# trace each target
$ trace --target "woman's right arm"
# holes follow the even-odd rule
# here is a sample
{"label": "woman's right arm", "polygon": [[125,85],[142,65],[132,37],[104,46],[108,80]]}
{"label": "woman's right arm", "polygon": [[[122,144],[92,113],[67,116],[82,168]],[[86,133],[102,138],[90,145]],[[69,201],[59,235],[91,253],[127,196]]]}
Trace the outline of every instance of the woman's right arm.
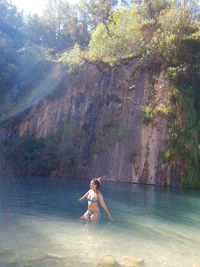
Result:
{"label": "woman's right arm", "polygon": [[107,206],[104,201],[103,195],[100,193],[98,195],[99,200],[101,205],[108,217],[110,221],[113,221],[113,219],[110,213],[108,208],[107,207]]}
{"label": "woman's right arm", "polygon": [[87,193],[80,198],[79,197],[79,201],[83,201],[86,197],[87,199],[87,195],[88,196],[90,189]]}

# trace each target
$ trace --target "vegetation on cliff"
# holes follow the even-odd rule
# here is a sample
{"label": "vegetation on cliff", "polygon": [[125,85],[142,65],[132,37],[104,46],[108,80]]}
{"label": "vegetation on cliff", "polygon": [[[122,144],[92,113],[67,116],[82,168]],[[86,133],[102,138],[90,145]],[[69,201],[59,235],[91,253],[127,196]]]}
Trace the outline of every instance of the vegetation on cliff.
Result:
{"label": "vegetation on cliff", "polygon": [[18,137],[17,139],[11,140],[5,142],[2,148],[2,151],[4,155],[6,162],[9,167],[9,172],[18,174],[29,175],[47,176],[52,174],[52,172],[58,167],[61,158],[59,154],[59,150],[55,150],[54,141],[53,139],[48,137],[46,138],[24,137]]}

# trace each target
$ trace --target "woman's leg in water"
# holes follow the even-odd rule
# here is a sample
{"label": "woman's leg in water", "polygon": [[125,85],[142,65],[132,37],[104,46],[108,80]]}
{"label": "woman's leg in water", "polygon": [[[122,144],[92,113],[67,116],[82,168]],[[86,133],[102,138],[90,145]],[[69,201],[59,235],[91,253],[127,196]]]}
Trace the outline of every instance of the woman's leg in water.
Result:
{"label": "woman's leg in water", "polygon": [[85,220],[89,220],[90,216],[90,212],[89,214],[88,209],[80,218],[80,219]]}
{"label": "woman's leg in water", "polygon": [[91,216],[91,221],[92,221],[96,222],[100,220],[100,212],[99,211],[95,211]]}

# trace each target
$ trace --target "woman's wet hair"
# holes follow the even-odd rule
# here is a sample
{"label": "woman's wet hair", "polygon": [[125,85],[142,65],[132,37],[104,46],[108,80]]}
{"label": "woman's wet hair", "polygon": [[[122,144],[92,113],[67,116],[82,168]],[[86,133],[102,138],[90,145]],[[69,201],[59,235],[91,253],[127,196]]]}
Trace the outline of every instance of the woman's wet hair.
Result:
{"label": "woman's wet hair", "polygon": [[93,183],[95,184],[97,189],[99,189],[101,185],[101,177],[96,177],[92,179]]}

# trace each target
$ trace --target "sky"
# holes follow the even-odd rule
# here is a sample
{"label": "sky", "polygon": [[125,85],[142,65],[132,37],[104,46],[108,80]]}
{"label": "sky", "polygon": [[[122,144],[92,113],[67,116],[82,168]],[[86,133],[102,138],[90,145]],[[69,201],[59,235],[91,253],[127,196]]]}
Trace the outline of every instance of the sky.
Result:
{"label": "sky", "polygon": [[23,9],[25,13],[41,13],[42,9],[43,8],[46,1],[44,0],[33,0],[35,1],[27,0],[12,0],[12,3],[16,5],[20,11],[21,10]]}
{"label": "sky", "polygon": [[[48,0],[12,0],[12,3],[17,6],[19,10],[21,10],[23,9],[25,13],[41,13],[44,6],[47,1]],[[67,0],[69,1],[67,2],[74,3],[78,2],[78,0]]]}

